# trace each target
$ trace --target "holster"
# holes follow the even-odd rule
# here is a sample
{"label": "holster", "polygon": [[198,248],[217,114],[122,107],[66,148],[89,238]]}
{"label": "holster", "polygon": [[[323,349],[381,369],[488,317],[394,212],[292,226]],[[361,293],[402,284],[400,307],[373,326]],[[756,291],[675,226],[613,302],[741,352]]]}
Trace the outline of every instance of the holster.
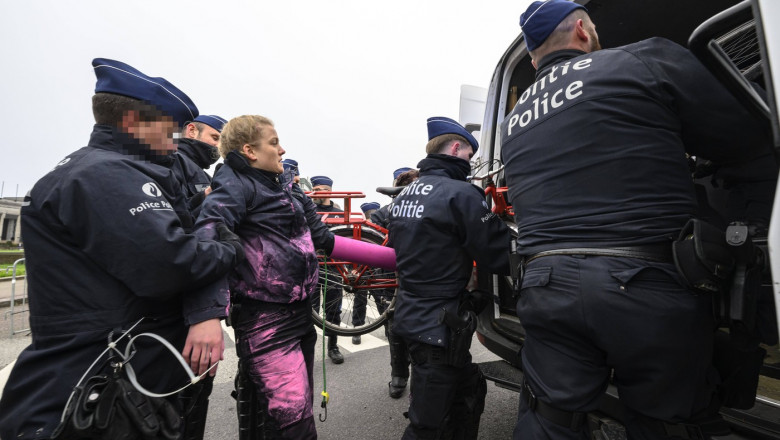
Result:
{"label": "holster", "polygon": [[757,342],[753,342],[736,337],[723,331],[717,331],[715,338],[713,363],[721,378],[721,382],[718,386],[718,395],[723,406],[739,409],[748,409],[754,406],[760,372],[766,352]]}
{"label": "holster", "polygon": [[445,309],[442,309],[439,316],[439,323],[443,323],[449,328],[449,334],[448,347],[446,351],[446,363],[451,366],[460,367],[467,364],[470,360],[470,356],[469,351],[474,331],[476,330],[477,320],[476,316],[473,311],[468,310],[459,315]]}
{"label": "holster", "polygon": [[147,396],[136,390],[130,382],[116,374],[98,375],[90,377],[83,384],[76,387],[67,405],[63,419],[52,435],[51,439],[69,439],[73,438],[86,439],[147,440],[180,440],[182,436],[182,423],[181,416],[170,402],[164,398]]}
{"label": "holster", "polygon": [[522,281],[524,270],[525,259],[523,255],[519,254],[517,250],[517,242],[513,239],[511,243],[511,250],[509,255],[510,273],[512,284],[513,296],[518,297],[522,285]]}
{"label": "holster", "polygon": [[678,238],[673,244],[673,258],[679,274],[683,277],[690,288],[702,293],[715,293],[722,292],[726,289],[735,266],[735,260],[727,243],[724,231],[710,224],[698,219],[691,219],[684,226]]}
{"label": "holster", "polygon": [[230,299],[228,307],[228,311],[226,321],[226,325],[230,326],[234,326],[240,322],[240,315],[242,307],[242,303],[241,296],[235,294],[231,291]]}
{"label": "holster", "polygon": [[726,229],[726,240],[735,258],[736,265],[728,293],[727,299],[723,302],[720,315],[726,323],[732,327],[732,331],[744,331],[751,335],[755,328],[759,294],[761,289],[764,266],[764,252],[753,241],[748,226],[742,223],[733,223]]}

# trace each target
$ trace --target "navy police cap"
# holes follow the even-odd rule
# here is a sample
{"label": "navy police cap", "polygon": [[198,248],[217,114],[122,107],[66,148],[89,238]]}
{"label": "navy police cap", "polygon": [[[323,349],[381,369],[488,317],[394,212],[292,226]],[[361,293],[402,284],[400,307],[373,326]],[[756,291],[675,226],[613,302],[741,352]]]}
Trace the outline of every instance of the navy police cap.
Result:
{"label": "navy police cap", "polygon": [[216,130],[221,133],[222,129],[224,125],[227,121],[223,118],[216,115],[198,115],[192,122],[199,122],[208,125]]}
{"label": "navy police cap", "polygon": [[333,183],[333,180],[326,176],[314,176],[309,179],[313,187],[314,186],[325,185],[327,186],[332,187]]}
{"label": "navy police cap", "polygon": [[129,65],[118,61],[102,58],[95,58],[92,63],[97,79],[94,93],[111,93],[141,100],[154,106],[165,114],[171,117],[181,126],[195,119],[199,113],[197,107],[187,95],[162,77],[150,77]]}
{"label": "navy police cap", "polygon": [[561,22],[567,16],[577,9],[588,10],[583,6],[572,1],[564,0],[546,0],[533,2],[520,17],[520,24],[524,37],[528,51],[532,51],[544,43],[544,42]]}
{"label": "navy police cap", "polygon": [[284,159],[282,162],[284,170],[287,171],[291,169],[293,169],[294,173],[294,175],[299,176],[298,162],[296,160],[290,159]]}
{"label": "navy police cap", "polygon": [[405,172],[412,170],[412,168],[408,167],[397,168],[393,173],[393,178],[396,179],[402,174]]}
{"label": "navy police cap", "polygon": [[376,210],[380,208],[380,204],[376,202],[367,202],[360,205],[361,210],[365,213],[370,210]]}
{"label": "navy police cap", "polygon": [[456,121],[452,119],[444,117],[432,117],[427,120],[428,138],[429,141],[434,138],[446,134],[456,134],[462,136],[470,143],[474,153],[478,150],[478,143],[472,134]]}

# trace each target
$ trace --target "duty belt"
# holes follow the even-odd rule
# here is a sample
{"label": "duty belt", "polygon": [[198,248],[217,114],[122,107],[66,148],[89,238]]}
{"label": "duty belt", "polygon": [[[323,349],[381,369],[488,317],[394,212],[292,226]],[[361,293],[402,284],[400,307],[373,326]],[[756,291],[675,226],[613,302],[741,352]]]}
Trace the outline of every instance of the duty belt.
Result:
{"label": "duty belt", "polygon": [[671,243],[659,245],[649,245],[625,247],[591,248],[566,248],[547,250],[526,257],[524,263],[526,264],[536,259],[548,256],[563,255],[582,255],[601,256],[631,258],[637,258],[656,262],[669,263],[673,263],[672,248]]}

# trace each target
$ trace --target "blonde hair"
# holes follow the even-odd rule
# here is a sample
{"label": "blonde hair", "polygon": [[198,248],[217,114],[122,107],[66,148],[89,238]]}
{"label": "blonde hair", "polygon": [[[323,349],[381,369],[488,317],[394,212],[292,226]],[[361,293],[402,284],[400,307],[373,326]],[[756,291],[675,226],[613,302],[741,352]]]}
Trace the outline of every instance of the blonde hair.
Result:
{"label": "blonde hair", "polygon": [[437,136],[430,140],[426,146],[426,153],[429,154],[443,153],[446,147],[449,147],[453,141],[458,141],[470,146],[472,145],[462,136],[452,133]]}
{"label": "blonde hair", "polygon": [[245,144],[255,145],[262,137],[263,131],[263,127],[268,126],[273,127],[274,125],[270,119],[259,115],[244,115],[229,120],[224,126],[222,130],[218,147],[221,156],[224,158],[232,151],[241,151]]}

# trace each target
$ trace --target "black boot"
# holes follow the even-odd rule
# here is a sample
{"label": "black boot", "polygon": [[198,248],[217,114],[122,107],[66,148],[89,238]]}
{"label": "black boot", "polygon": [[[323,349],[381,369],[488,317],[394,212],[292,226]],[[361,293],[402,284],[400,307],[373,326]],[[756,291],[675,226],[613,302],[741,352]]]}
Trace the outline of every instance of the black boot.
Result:
{"label": "black boot", "polygon": [[328,356],[334,364],[340,364],[344,362],[344,357],[340,352],[337,344],[337,340],[338,336],[328,336]]}
{"label": "black boot", "polygon": [[408,379],[405,377],[393,376],[390,381],[388,385],[389,385],[389,396],[392,398],[397,399],[401,397],[405,388],[407,384]]}

